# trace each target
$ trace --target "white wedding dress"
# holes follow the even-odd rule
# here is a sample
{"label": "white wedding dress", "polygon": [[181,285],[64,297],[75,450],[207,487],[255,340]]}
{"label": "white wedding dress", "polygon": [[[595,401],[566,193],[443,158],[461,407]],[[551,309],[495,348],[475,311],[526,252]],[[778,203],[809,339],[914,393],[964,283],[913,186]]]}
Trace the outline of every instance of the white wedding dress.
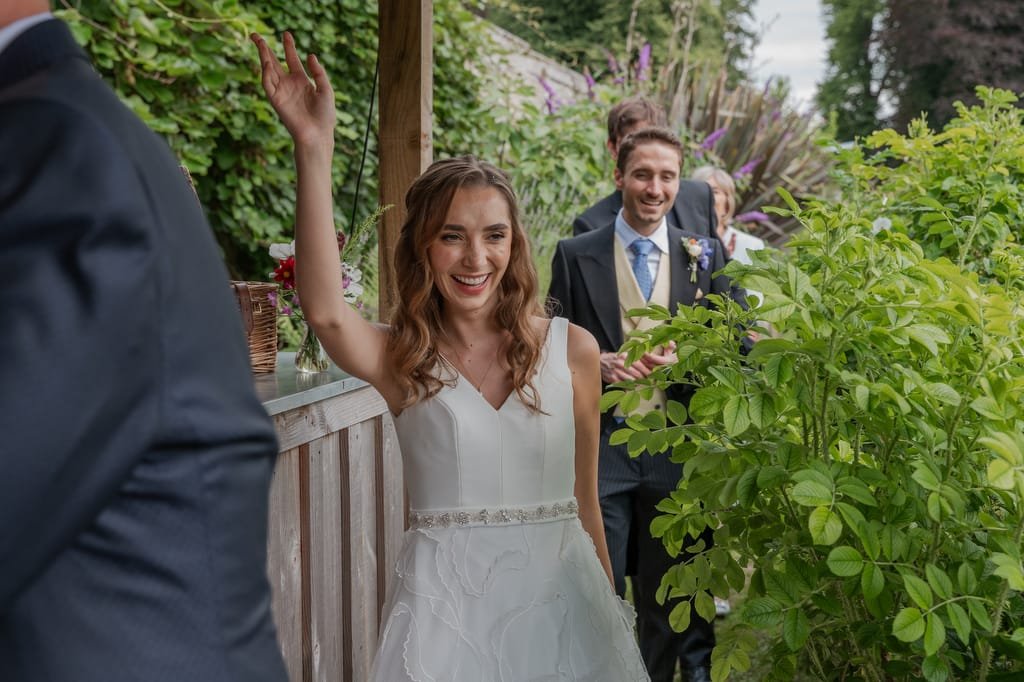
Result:
{"label": "white wedding dress", "polygon": [[553,319],[534,382],[545,414],[532,414],[513,393],[497,411],[466,379],[447,369],[458,380],[431,398],[405,409],[395,420],[402,453],[410,506],[410,525],[389,584],[378,649],[369,679],[378,682],[554,682],[558,681],[625,682],[648,680],[634,636],[635,612],[614,593],[596,555],[592,541],[580,524],[574,497],[574,431],[572,385],[566,356],[567,320]]}

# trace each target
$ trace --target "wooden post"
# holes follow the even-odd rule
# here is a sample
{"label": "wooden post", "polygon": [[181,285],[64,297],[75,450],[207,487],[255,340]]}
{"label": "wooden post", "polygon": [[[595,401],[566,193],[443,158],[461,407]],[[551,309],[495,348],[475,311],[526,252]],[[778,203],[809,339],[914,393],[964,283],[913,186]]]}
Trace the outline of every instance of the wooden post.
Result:
{"label": "wooden post", "polygon": [[432,0],[378,0],[380,78],[379,97],[379,187],[381,205],[394,205],[383,217],[379,231],[379,319],[384,322],[390,321],[397,292],[393,256],[401,225],[405,220],[404,195],[411,183],[432,161],[432,4]]}

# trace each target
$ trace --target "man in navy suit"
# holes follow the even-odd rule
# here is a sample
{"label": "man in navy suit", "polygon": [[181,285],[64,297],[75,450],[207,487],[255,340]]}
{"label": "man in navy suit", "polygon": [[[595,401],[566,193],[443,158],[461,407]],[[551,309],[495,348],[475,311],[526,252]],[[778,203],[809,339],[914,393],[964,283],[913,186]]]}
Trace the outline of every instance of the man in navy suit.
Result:
{"label": "man in navy suit", "polygon": [[[678,138],[665,128],[645,128],[626,136],[619,145],[615,179],[622,196],[622,209],[602,227],[559,242],[553,261],[549,296],[554,310],[593,333],[601,350],[602,381],[605,385],[648,375],[656,366],[676,360],[671,348],[649,354],[633,365],[625,365],[625,355],[619,352],[627,332],[654,326],[652,320],[630,316],[627,311],[655,303],[674,311],[679,306],[707,305],[706,295],[714,293],[742,298],[742,290],[733,288],[728,277],[716,274],[726,263],[719,240],[669,225],[666,216],[676,202],[682,151]],[[672,604],[659,605],[655,596],[662,577],[678,559],[672,559],[659,540],[652,539],[649,529],[657,503],[672,493],[682,475],[682,466],[671,462],[667,455],[630,457],[625,445],[611,446],[609,436],[621,426],[622,416],[603,414],[599,458],[599,491],[608,547],[617,591],[624,594],[627,565],[634,565],[633,583],[641,651],[653,682],[672,682],[677,661],[690,682],[709,681],[710,652],[714,645],[713,626],[694,613],[688,630],[674,634],[667,620]],[[690,389],[674,385],[671,397],[687,404]],[[645,408],[663,409],[666,395],[657,393]],[[686,252],[690,244],[701,247],[699,258]],[[705,542],[711,541],[710,531],[703,533]]]}
{"label": "man in navy suit", "polygon": [[[674,202],[666,216],[669,225],[705,236],[715,236],[717,220],[714,208],[714,198],[709,185],[704,182],[681,180]],[[617,158],[619,142],[628,134],[642,128],[665,125],[666,117],[664,110],[648,98],[638,96],[622,100],[609,111],[607,122],[608,135],[606,145],[613,160]],[[576,236],[602,227],[614,220],[623,205],[622,191],[616,190],[586,210],[575,219],[573,225],[573,235]]]}
{"label": "man in navy suit", "polygon": [[50,16],[46,0],[4,0],[0,5],[0,271],[4,272],[5,314],[0,350],[0,681],[283,682],[286,678],[270,612],[270,591],[266,573],[268,490],[277,447],[273,427],[254,392],[238,311],[230,296],[225,268],[201,211],[168,147],[133,115],[102,82],[64,23]]}

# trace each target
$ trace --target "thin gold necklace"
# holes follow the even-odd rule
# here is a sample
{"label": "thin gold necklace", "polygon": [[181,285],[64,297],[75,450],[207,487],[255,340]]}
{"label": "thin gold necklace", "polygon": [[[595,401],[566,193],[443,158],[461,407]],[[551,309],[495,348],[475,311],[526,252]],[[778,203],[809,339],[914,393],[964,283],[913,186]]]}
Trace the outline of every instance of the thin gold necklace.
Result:
{"label": "thin gold necklace", "polygon": [[[478,392],[482,394],[482,389],[505,344],[505,340],[503,337],[478,384],[474,381],[467,364],[464,359],[452,337],[442,327],[442,333],[449,345],[453,350],[461,368],[461,371],[469,382]],[[464,350],[470,350],[469,346],[463,345]]]}

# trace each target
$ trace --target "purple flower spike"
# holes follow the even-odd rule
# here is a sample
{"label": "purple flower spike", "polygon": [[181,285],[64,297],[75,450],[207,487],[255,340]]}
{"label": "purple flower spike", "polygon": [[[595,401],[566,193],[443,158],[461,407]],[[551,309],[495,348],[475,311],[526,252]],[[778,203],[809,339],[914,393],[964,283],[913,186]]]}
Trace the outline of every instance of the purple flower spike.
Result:
{"label": "purple flower spike", "polygon": [[607,62],[609,70],[611,73],[615,74],[619,73],[620,69],[619,65],[612,52],[607,50]]}
{"label": "purple flower spike", "polygon": [[589,67],[584,67],[584,76],[587,87],[588,97],[589,99],[594,100],[595,96],[594,88],[596,84],[596,82],[591,73]]}
{"label": "purple flower spike", "polygon": [[734,179],[740,179],[752,173],[761,162],[761,158],[757,158],[748,162],[739,168],[733,175]]}
{"label": "purple flower spike", "polygon": [[747,222],[770,222],[770,219],[768,215],[759,211],[752,211],[744,213],[735,216],[735,220],[742,223]]}
{"label": "purple flower spike", "polygon": [[728,129],[727,127],[721,127],[708,135],[700,145],[701,149],[710,150],[720,138],[724,136]]}
{"label": "purple flower spike", "polygon": [[545,104],[549,114],[554,114],[562,104],[555,90],[543,76],[538,75],[537,77],[540,84],[546,93],[546,97]]}
{"label": "purple flower spike", "polygon": [[272,291],[267,294],[268,301],[272,307],[277,307],[278,298],[277,293]]}
{"label": "purple flower spike", "polygon": [[636,80],[641,81],[646,80],[646,73],[648,70],[650,65],[651,51],[651,46],[649,42],[643,45],[640,52],[636,69]]}
{"label": "purple flower spike", "polygon": [[285,316],[290,316],[293,312],[291,307],[286,305],[281,310],[282,314],[287,315]]}

